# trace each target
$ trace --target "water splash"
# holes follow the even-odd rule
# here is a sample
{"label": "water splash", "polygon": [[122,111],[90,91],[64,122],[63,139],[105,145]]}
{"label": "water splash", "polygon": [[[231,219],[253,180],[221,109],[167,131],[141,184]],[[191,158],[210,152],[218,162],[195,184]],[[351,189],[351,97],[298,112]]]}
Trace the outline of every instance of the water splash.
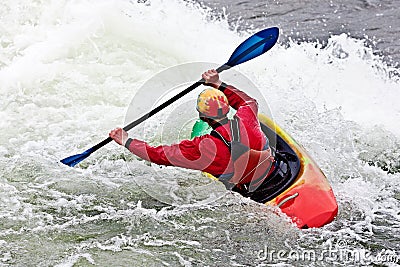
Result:
{"label": "water splash", "polygon": [[[111,145],[98,152],[82,167],[73,169],[62,166],[58,160],[103,139],[111,128],[121,125],[129,101],[143,82],[160,70],[175,64],[193,61],[224,62],[229,51],[250,33],[230,31],[226,20],[210,19],[209,11],[189,2],[156,0],[143,3],[132,1],[5,1],[0,9],[2,20],[0,43],[0,167],[0,224],[0,259],[2,263],[12,265],[86,265],[103,263],[127,265],[127,261],[141,264],[176,265],[195,264],[227,266],[252,262],[266,243],[276,249],[286,248],[323,250],[328,240],[340,238],[357,247],[368,248],[373,254],[382,249],[399,250],[399,180],[397,152],[399,141],[398,123],[399,108],[396,104],[399,94],[398,70],[387,66],[361,41],[345,35],[331,36],[327,46],[314,42],[276,46],[266,55],[238,68],[260,88],[269,102],[274,116],[282,126],[304,145],[326,173],[338,198],[340,208],[338,218],[328,227],[300,232],[272,210],[230,194],[213,203],[180,207],[170,207],[147,196],[133,180],[152,177],[151,168],[134,157],[125,155],[119,147]],[[185,190],[190,183],[185,171],[164,169],[165,174],[179,189],[182,197],[188,197],[192,192]],[[126,161],[136,170],[132,173],[127,170]],[[206,178],[190,174],[199,181]],[[308,262],[298,263],[306,267]]]}

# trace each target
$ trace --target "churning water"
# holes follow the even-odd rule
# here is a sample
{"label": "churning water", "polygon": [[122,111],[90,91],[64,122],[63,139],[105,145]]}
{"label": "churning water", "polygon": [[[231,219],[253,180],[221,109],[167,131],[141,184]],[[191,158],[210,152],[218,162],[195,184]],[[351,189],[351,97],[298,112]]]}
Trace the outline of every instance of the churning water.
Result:
{"label": "churning water", "polygon": [[[323,170],[331,183],[339,204],[339,213],[334,222],[320,229],[299,230],[277,211],[225,191],[216,183],[205,192],[193,190],[195,186],[210,182],[198,172],[169,167],[160,168],[137,159],[115,144],[109,144],[73,169],[58,162],[62,158],[82,152],[106,137],[110,129],[124,124],[129,103],[147,80],[166,68],[187,62],[206,62],[225,63],[236,46],[257,29],[237,31],[210,9],[192,2],[154,0],[150,1],[16,1],[6,0],[0,7],[0,171],[0,266],[266,266],[275,264],[299,266],[344,266],[375,263],[395,266],[400,256],[400,151],[400,90],[398,68],[390,66],[369,47],[365,40],[353,38],[347,34],[335,34],[322,41],[297,42],[283,41],[262,56],[235,68],[255,84],[267,101],[272,114],[279,124],[307,149]],[[190,126],[176,125],[181,137],[190,136]],[[235,84],[235,77],[227,72],[221,75],[228,83]],[[156,118],[148,122],[150,128],[160,122]],[[213,201],[203,201],[210,195],[220,196]],[[160,176],[165,183],[153,183]],[[159,116],[169,117],[168,110]]]}

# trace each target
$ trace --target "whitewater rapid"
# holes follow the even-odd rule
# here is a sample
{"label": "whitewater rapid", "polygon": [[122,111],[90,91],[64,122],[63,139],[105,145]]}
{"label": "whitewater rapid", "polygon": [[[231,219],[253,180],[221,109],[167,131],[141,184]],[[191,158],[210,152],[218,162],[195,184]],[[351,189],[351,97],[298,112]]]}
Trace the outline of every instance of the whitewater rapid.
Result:
{"label": "whitewater rapid", "polygon": [[[194,184],[205,185],[209,181],[199,173],[175,168],[159,168],[139,160],[114,144],[107,145],[74,169],[59,163],[60,159],[81,152],[106,138],[110,129],[124,124],[130,103],[145,82],[161,71],[180,64],[200,62],[218,66],[227,60],[235,47],[253,32],[232,30],[223,14],[217,17],[207,7],[191,2],[154,0],[150,1],[6,1],[0,8],[2,19],[0,41],[0,266],[24,266],[29,265],[54,266],[92,265],[187,266],[265,264],[256,254],[267,246],[274,249],[323,251],[329,243],[344,240],[350,249],[367,251],[376,255],[380,250],[400,252],[399,186],[400,108],[398,101],[400,94],[398,69],[389,66],[362,41],[345,34],[331,36],[326,46],[317,42],[279,43],[264,55],[237,67],[234,71],[250,80],[262,94],[268,106],[259,107],[271,113],[276,121],[309,151],[331,183],[339,204],[339,215],[333,223],[321,229],[298,230],[268,208],[223,191],[218,185],[205,193],[219,195],[219,199],[203,205],[195,200],[204,198],[191,189]],[[226,72],[220,76],[235,85],[235,75]],[[145,191],[152,187],[165,200],[150,196]],[[309,262],[288,259],[287,264],[308,266]],[[190,134],[190,127],[179,128],[182,137]],[[152,185],[160,175],[165,184]],[[145,124],[156,127],[159,122],[154,119]],[[330,267],[331,262],[322,260],[319,264]]]}

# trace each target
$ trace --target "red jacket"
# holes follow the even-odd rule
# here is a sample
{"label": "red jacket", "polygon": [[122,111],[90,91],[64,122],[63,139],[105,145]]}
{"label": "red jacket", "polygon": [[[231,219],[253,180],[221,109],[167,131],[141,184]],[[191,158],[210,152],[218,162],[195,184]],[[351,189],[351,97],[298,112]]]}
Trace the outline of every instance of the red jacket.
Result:
{"label": "red jacket", "polygon": [[[220,139],[210,135],[203,135],[205,136],[196,137],[192,140],[184,140],[177,144],[169,145],[163,145],[154,147],[141,140],[133,139],[129,146],[129,150],[134,154],[144,159],[160,165],[175,166],[204,171],[216,176],[226,173],[233,173],[233,165],[230,155],[230,151],[226,144]],[[241,143],[255,150],[262,150],[265,146],[267,142],[265,135],[262,131],[257,117],[258,109],[257,101],[241,91],[232,86],[223,84],[220,88],[228,98],[230,106],[237,110],[235,116],[239,117]],[[214,129],[228,141],[231,141],[230,130],[230,125],[227,123]]]}

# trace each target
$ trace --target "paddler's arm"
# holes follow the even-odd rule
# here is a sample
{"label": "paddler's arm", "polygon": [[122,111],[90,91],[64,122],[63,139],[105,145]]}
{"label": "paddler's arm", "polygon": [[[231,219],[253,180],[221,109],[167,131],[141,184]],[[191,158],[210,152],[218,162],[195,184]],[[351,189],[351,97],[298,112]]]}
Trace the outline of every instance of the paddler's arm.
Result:
{"label": "paddler's arm", "polygon": [[[256,100],[248,95],[242,91],[238,89],[233,86],[223,83],[219,78],[218,73],[214,70],[210,70],[202,74],[202,76],[205,80],[206,84],[218,89],[222,91],[226,96],[229,102],[230,106],[237,110],[235,117],[239,118],[247,130],[255,135],[260,137],[265,135],[262,132],[259,120],[258,119],[258,104]],[[269,143],[267,138],[265,137],[265,141],[261,141],[260,147],[257,149],[268,147]]]}
{"label": "paddler's arm", "polygon": [[111,131],[109,135],[115,142],[126,147],[130,152],[143,159],[159,165],[183,167],[185,168],[199,170],[204,170],[213,162],[214,158],[207,153],[200,153],[200,149],[204,146],[210,147],[209,140],[202,141],[203,138],[198,137],[191,140],[184,140],[178,144],[155,146],[151,146],[144,141],[129,138],[127,132],[120,128]]}
{"label": "paddler's arm", "polygon": [[228,85],[220,80],[218,72],[215,70],[208,70],[202,74],[202,78],[205,79],[205,84],[213,87],[220,90],[227,96],[230,106],[237,110],[241,107],[246,106],[250,107],[256,115],[258,111],[258,105],[256,100],[240,90],[231,85]]}

